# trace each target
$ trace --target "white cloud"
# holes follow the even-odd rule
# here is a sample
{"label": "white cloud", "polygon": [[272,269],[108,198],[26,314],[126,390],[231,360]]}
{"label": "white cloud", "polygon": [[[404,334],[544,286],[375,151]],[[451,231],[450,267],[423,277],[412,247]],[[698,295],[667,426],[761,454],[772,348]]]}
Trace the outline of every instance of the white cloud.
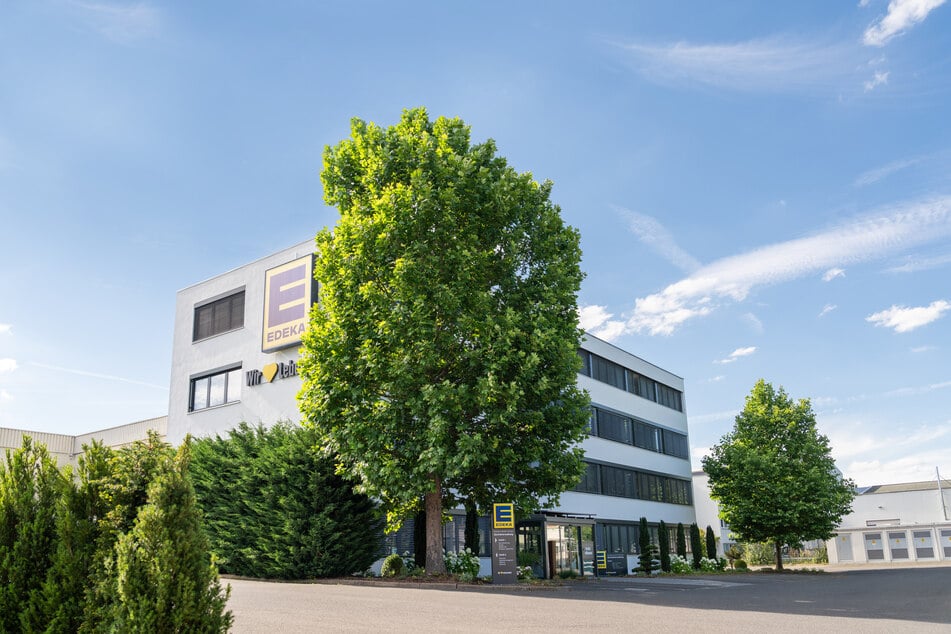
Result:
{"label": "white cloud", "polygon": [[951,263],[951,254],[929,258],[919,259],[913,258],[909,258],[905,264],[886,269],[887,272],[896,273],[909,273],[937,268]]}
{"label": "white cloud", "polygon": [[885,392],[882,396],[893,397],[916,396],[938,390],[951,388],[951,381],[944,381],[920,386],[901,388]]}
{"label": "white cloud", "polygon": [[650,80],[660,83],[699,83],[727,89],[746,91],[794,92],[819,89],[836,89],[855,72],[860,60],[858,47],[853,45],[782,37],[773,37],[726,44],[696,44],[685,42],[658,44],[629,43],[617,45],[624,51],[635,70]]}
{"label": "white cloud", "polygon": [[838,277],[845,277],[845,270],[841,268],[835,267],[828,270],[824,273],[822,278],[824,282],[828,282]]}
{"label": "white cloud", "polygon": [[857,177],[853,184],[854,187],[863,187],[872,184],[889,176],[892,174],[912,166],[922,161],[922,157],[897,160],[880,167],[864,172]]}
{"label": "white cloud", "polygon": [[581,328],[595,336],[607,341],[611,341],[626,333],[626,327],[625,322],[612,319],[614,315],[608,312],[604,306],[596,305],[587,305],[579,308],[579,324]]}
{"label": "white cloud", "polygon": [[864,91],[869,92],[881,85],[885,85],[888,83],[889,71],[876,71],[873,76],[873,78],[864,82]]}
{"label": "white cloud", "polygon": [[678,246],[671,233],[653,217],[623,208],[617,207],[615,208],[627,221],[630,229],[642,243],[685,272],[692,272],[701,266],[699,262],[688,253]]}
{"label": "white cloud", "polygon": [[634,312],[627,323],[627,331],[669,335],[689,319],[710,314],[722,303],[743,301],[754,288],[784,282],[833,267],[875,259],[951,235],[951,195],[939,198],[893,206],[877,214],[863,217],[815,235],[766,246],[753,251],[720,259],[699,269],[689,276],[668,286],[661,291],[635,300]]}
{"label": "white cloud", "polygon": [[754,345],[749,347],[739,348],[733,351],[727,358],[715,361],[713,363],[722,364],[727,364],[732,363],[739,359],[739,358],[751,355],[755,353],[757,349]]}
{"label": "white cloud", "polygon": [[726,377],[723,375],[718,375],[704,380],[703,383],[717,383],[723,381]]}
{"label": "white cloud", "polygon": [[883,46],[893,38],[903,33],[915,25],[925,20],[930,12],[943,4],[946,0],[890,0],[887,14],[878,21],[869,26],[864,34],[863,41],[868,46]]}
{"label": "white cloud", "polygon": [[0,323],[0,334],[11,334],[12,332],[12,326],[13,325],[9,324]]}
{"label": "white cloud", "polygon": [[4,389],[0,389],[0,401],[9,401],[13,399],[12,395],[7,391]]}
{"label": "white cloud", "polygon": [[937,320],[947,311],[951,308],[951,302],[943,300],[936,300],[927,306],[915,307],[909,307],[894,305],[888,309],[872,314],[865,319],[877,326],[892,328],[898,333],[908,332]]}
{"label": "white cloud", "polygon": [[911,352],[917,354],[931,351],[936,349],[936,346],[926,345],[914,347],[910,349]]}
{"label": "white cloud", "polygon": [[11,358],[0,358],[0,373],[8,373],[12,372],[17,369],[18,366],[16,360]]}
{"label": "white cloud", "polygon": [[743,319],[748,322],[754,331],[758,333],[761,333],[765,330],[761,321],[757,316],[752,313],[746,313],[743,315]]}
{"label": "white cloud", "polygon": [[168,390],[167,386],[150,383],[128,378],[82,370],[61,367],[39,363],[31,362],[30,365],[35,367],[82,376],[107,380],[115,381],[154,388],[164,390]]}
{"label": "white cloud", "polygon": [[80,10],[80,16],[88,25],[105,37],[115,42],[124,44],[149,37],[155,34],[160,26],[161,14],[157,9],[142,2],[134,4],[125,4],[121,5],[102,2],[98,3],[73,1],[72,5]]}
{"label": "white cloud", "polygon": [[826,304],[818,315],[819,318],[823,317],[827,314],[835,310],[837,306],[833,304]]}

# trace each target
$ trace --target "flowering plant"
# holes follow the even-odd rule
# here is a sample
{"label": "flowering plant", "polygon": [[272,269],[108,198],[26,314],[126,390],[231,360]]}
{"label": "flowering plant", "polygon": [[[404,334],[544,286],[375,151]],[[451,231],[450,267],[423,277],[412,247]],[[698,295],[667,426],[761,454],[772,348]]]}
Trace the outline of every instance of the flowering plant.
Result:
{"label": "flowering plant", "polygon": [[461,581],[468,582],[474,581],[478,576],[480,565],[480,561],[478,555],[473,553],[468,547],[463,551],[445,553],[444,559],[446,568],[449,573],[458,576]]}

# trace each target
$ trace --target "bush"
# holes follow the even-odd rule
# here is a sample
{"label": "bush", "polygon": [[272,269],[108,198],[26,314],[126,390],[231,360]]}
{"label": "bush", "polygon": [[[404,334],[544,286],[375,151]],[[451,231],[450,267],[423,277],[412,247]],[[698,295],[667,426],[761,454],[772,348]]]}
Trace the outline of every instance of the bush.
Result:
{"label": "bush", "polygon": [[517,576],[518,580],[531,580],[535,578],[535,575],[532,566],[517,566]]}
{"label": "bush", "polygon": [[693,569],[700,569],[700,561],[703,557],[702,546],[702,542],[700,534],[700,530],[697,524],[693,523],[690,527],[690,538],[692,561]]}
{"label": "bush", "polygon": [[671,572],[678,574],[689,574],[693,572],[692,564],[685,558],[679,555],[673,554],[670,556],[671,564]]}
{"label": "bush", "polygon": [[700,570],[707,573],[718,572],[720,569],[719,562],[715,559],[704,557],[700,561]]}
{"label": "bush", "polygon": [[561,579],[574,579],[578,576],[576,571],[572,569],[562,569],[558,571],[557,576]]}
{"label": "bush", "polygon": [[381,568],[381,577],[395,577],[403,574],[404,568],[404,563],[402,557],[398,554],[394,553],[386,557]]}
{"label": "bush", "polygon": [[451,574],[458,576],[461,581],[467,582],[471,582],[477,579],[480,566],[480,560],[478,556],[467,548],[463,551],[445,553],[444,560],[447,571]]}
{"label": "bush", "polygon": [[748,570],[748,565],[746,561],[742,559],[736,559],[735,562],[735,567],[737,570],[744,571]]}
{"label": "bush", "polygon": [[775,563],[775,546],[768,543],[744,543],[742,546],[743,554],[743,558],[748,564],[757,565],[769,565]]}
{"label": "bush", "polygon": [[670,557],[670,546],[669,531],[665,523],[662,519],[658,525],[658,545],[661,568],[662,572],[671,572]]}
{"label": "bush", "polygon": [[322,456],[315,449],[317,442],[315,432],[292,423],[280,423],[269,428],[242,423],[225,437],[193,439],[191,476],[199,506],[203,512],[203,527],[223,572],[249,577],[295,579],[341,576],[364,570],[382,555],[382,519],[375,505],[367,496],[353,492],[353,484],[336,475],[333,460]]}

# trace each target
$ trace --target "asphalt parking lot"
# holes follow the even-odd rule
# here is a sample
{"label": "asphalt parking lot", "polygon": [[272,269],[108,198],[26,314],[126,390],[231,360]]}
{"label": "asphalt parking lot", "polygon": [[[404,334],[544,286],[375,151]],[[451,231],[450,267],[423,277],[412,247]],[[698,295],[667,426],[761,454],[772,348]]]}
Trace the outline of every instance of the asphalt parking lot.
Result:
{"label": "asphalt parking lot", "polygon": [[951,632],[951,565],[935,567],[845,570],[820,574],[756,574],[677,578],[591,580],[546,588],[520,586],[515,588],[442,584],[327,583],[291,584],[231,579],[232,594],[229,606],[235,616],[234,632],[410,631],[464,632],[475,631],[562,631],[597,628],[627,631],[649,627],[652,632],[754,632],[835,632]]}

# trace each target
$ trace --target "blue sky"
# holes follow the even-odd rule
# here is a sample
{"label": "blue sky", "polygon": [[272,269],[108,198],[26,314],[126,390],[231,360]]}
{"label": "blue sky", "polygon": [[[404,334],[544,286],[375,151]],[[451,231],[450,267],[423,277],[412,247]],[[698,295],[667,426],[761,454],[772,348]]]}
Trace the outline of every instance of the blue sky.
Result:
{"label": "blue sky", "polygon": [[685,378],[694,462],[726,432],[758,377],[784,386],[793,397],[809,397],[841,469],[861,484],[933,479],[936,465],[951,475],[951,125],[951,8],[941,0],[872,0],[857,2],[534,2],[242,2],[224,3],[38,0],[0,4],[0,426],[77,434],[167,412],[174,299],[178,289],[306,239],[338,216],[321,201],[321,150],[347,136],[351,116],[392,125],[404,107],[426,106],[432,116],[459,116],[471,125],[474,140],[493,138],[515,168],[555,182],[553,195],[568,222],[581,230],[586,276],[580,298],[584,323],[602,337]]}

